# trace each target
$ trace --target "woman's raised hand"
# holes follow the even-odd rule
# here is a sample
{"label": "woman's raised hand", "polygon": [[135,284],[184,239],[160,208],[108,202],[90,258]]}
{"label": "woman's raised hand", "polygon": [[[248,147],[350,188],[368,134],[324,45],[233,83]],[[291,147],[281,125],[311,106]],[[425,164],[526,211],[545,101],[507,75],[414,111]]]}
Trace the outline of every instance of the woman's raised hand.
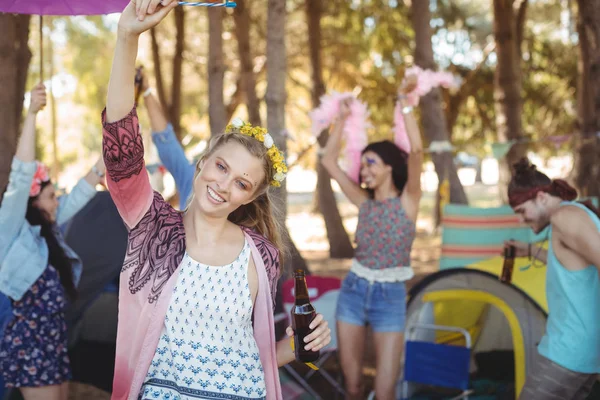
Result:
{"label": "woman's raised hand", "polygon": [[400,95],[406,95],[416,89],[416,88],[418,84],[418,77],[415,75],[407,75],[409,76],[405,76],[398,91]]}
{"label": "woman's raised hand", "polygon": [[131,0],[121,15],[119,22],[119,31],[125,34],[134,35],[139,35],[155,26],[166,17],[171,10],[178,5],[178,0]]}
{"label": "woman's raised hand", "polygon": [[341,101],[340,105],[339,116],[341,120],[345,120],[351,113],[350,106],[353,100],[354,99],[349,97]]}
{"label": "woman's raised hand", "polygon": [[39,83],[32,89],[30,95],[31,95],[31,99],[30,103],[29,112],[33,114],[36,114],[43,109],[46,105],[47,100],[46,89],[43,83]]}

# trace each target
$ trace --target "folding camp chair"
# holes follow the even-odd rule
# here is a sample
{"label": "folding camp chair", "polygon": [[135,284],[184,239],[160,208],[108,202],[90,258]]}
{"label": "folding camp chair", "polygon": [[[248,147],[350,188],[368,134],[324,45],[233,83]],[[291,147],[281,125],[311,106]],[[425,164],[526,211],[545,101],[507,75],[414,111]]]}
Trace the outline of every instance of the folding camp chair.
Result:
{"label": "folding camp chair", "polygon": [[[345,393],[340,383],[329,373],[321,367],[333,356],[337,356],[337,339],[336,332],[335,313],[341,282],[338,278],[313,276],[307,276],[306,279],[311,303],[318,313],[322,314],[324,318],[328,323],[331,330],[331,343],[326,347],[321,350],[321,354],[319,360],[314,363],[319,369],[318,371],[310,369],[306,374],[302,375],[289,365],[284,367],[289,374],[309,393],[317,400],[323,399],[311,387],[307,381],[316,373],[320,374],[335,390],[339,394],[344,395]],[[282,295],[285,314],[280,314],[275,317],[276,321],[289,320],[291,310],[294,304],[294,278],[284,282],[282,286]]]}
{"label": "folding camp chair", "polygon": [[[462,393],[450,400],[468,399],[468,395],[473,391],[468,390],[469,378],[469,371],[471,351],[471,338],[469,332],[461,328],[448,326],[414,323],[407,326],[405,337],[405,359],[403,373],[403,377],[399,383],[401,388],[401,400],[409,400],[408,383],[415,383],[453,389],[463,389]],[[416,329],[427,330],[432,332],[439,331],[455,332],[465,337],[465,346],[454,346],[423,341],[411,340]],[[376,392],[372,391],[367,400],[373,400]]]}
{"label": "folding camp chair", "polygon": [[[408,399],[408,382],[450,388],[461,389],[463,392],[451,400],[466,399],[471,392],[468,390],[471,349],[471,337],[468,331],[462,328],[447,326],[415,323],[408,326],[406,331],[405,352],[405,362],[402,383],[402,400]],[[465,346],[455,346],[422,341],[411,340],[414,332],[419,329],[423,330],[456,332],[465,336]]]}

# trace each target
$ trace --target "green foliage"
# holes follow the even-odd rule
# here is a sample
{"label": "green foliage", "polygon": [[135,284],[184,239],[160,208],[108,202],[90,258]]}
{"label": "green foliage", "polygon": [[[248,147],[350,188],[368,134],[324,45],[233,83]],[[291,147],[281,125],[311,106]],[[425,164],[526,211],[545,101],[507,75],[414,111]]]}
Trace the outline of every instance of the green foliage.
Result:
{"label": "green foliage", "polygon": [[[409,2],[401,0],[332,0],[323,2],[322,31],[322,68],[327,91],[356,91],[361,100],[368,104],[374,129],[370,133],[372,141],[391,137],[396,91],[407,67],[412,66],[414,47]],[[452,139],[457,148],[482,156],[486,153],[485,144],[496,140],[493,78],[496,58],[493,50],[487,58],[488,45],[493,42],[491,0],[431,0],[434,53],[440,67],[462,77],[465,88],[459,93],[444,92],[445,110],[451,123]],[[537,141],[551,135],[561,135],[572,131],[575,123],[577,62],[576,39],[560,1],[530,0],[523,44],[523,121],[525,134]],[[87,152],[96,152],[100,149],[99,115],[104,106],[115,40],[116,18],[112,17],[53,18],[53,36],[57,72],[70,73],[77,81],[77,88],[71,98],[58,98],[59,103],[71,101],[84,110],[84,115],[77,114],[72,121],[59,120],[59,127],[76,123],[81,131],[81,143]],[[188,135],[187,146],[193,146],[209,136],[207,78],[208,31],[207,9],[186,7],[186,47],[184,53],[182,96],[182,127]],[[311,76],[304,0],[290,0],[288,4],[287,31],[288,78],[287,126],[295,140],[288,145],[290,153],[297,153],[310,143]],[[266,90],[265,72],[267,0],[247,0],[251,21],[251,42],[257,80],[257,96],[263,100]],[[239,76],[239,61],[232,10],[224,11],[223,33],[225,72],[225,101],[229,102]],[[169,97],[175,36],[174,18],[170,17],[157,28],[164,83]],[[139,61],[153,74],[149,34],[141,39]],[[531,147],[545,155],[557,153],[556,149],[543,142]],[[39,74],[35,57],[32,63],[30,82]],[[245,107],[238,107],[235,115],[245,118]],[[303,161],[307,167],[315,157],[305,157]],[[145,112],[140,114],[143,126],[147,127]],[[266,118],[264,103],[261,109],[264,122]],[[36,40],[36,35],[32,35],[32,48]]]}

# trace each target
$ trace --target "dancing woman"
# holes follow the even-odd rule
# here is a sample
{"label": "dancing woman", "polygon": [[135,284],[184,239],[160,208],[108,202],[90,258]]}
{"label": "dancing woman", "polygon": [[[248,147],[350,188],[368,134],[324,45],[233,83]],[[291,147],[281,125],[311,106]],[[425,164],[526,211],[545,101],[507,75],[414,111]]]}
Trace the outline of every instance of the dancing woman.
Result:
{"label": "dancing woman", "polygon": [[370,325],[374,333],[377,374],[375,380],[375,391],[377,400],[395,400],[395,388],[401,363],[406,307],[406,291],[404,282],[414,277],[410,264],[410,254],[416,230],[416,222],[421,196],[420,178],[423,160],[420,133],[416,122],[406,102],[405,93],[409,93],[410,85],[406,83],[402,86],[400,98],[405,111],[404,117],[411,150],[409,155],[389,140],[372,143],[362,150],[359,183],[355,183],[338,165],[344,123],[350,112],[347,100],[342,103],[339,116],[332,129],[322,157],[322,163],[350,201],[360,209],[356,234],[357,246],[351,269],[343,282],[336,312],[338,339],[342,369],[344,374],[348,399],[360,399],[363,393],[362,373],[366,338],[366,326]]}
{"label": "dancing woman", "polygon": [[104,165],[101,158],[93,168],[73,189],[69,195],[57,197],[46,167],[35,160],[35,130],[36,116],[46,103],[45,87],[40,84],[32,90],[30,107],[24,123],[23,131],[12,163],[8,186],[0,207],[0,291],[11,300],[12,314],[4,330],[0,344],[0,366],[6,387],[19,388],[25,400],[66,400],[71,372],[67,349],[67,330],[64,313],[68,300],[76,297],[76,286],[82,271],[81,260],[65,242],[58,227],[70,219],[91,200],[96,193],[95,186],[101,181],[104,174]]}
{"label": "dancing woman", "polygon": [[[117,42],[108,92],[107,106],[103,116],[103,144],[109,190],[129,231],[129,241],[120,282],[118,334],[113,399],[152,399],[156,398],[207,399],[282,399],[277,368],[295,359],[288,339],[276,343],[274,333],[273,302],[279,270],[279,253],[282,247],[277,220],[273,216],[269,187],[281,184],[286,170],[282,155],[265,129],[240,123],[228,126],[225,134],[215,136],[197,165],[190,203],[184,212],[176,211],[151,189],[143,158],[144,150],[134,103],[134,75],[139,35],[157,24],[177,5],[176,1],[139,0],[128,4],[120,17]],[[310,325],[315,330],[307,337],[306,349],[317,351],[330,342],[330,331],[321,314]]]}

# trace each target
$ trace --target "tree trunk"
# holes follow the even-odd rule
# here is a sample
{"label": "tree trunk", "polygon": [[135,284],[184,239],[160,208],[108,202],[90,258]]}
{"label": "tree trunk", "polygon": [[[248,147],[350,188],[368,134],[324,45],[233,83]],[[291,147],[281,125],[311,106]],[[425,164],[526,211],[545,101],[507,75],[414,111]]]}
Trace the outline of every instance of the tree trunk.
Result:
{"label": "tree trunk", "polygon": [[246,105],[250,123],[254,125],[261,125],[260,108],[260,103],[256,91],[256,81],[253,66],[250,44],[250,17],[248,9],[246,6],[246,0],[238,0],[237,5],[234,11],[235,28],[238,44],[238,51],[240,59],[241,73],[240,72],[242,87],[246,97]]}
{"label": "tree trunk", "polygon": [[[432,34],[430,22],[431,16],[428,1],[412,1],[412,23],[415,34],[415,63],[423,69],[437,70],[437,66],[434,61],[432,44],[431,40]],[[442,100],[439,88],[435,88],[420,100],[421,120],[424,133],[429,142],[436,141],[449,141],[449,136],[446,118],[442,108]],[[458,177],[456,167],[453,161],[453,156],[450,151],[431,154],[440,184],[447,178],[450,185],[450,203],[468,204],[468,202],[464,189]]]}
{"label": "tree trunk", "polygon": [[176,38],[175,51],[173,61],[172,83],[171,92],[171,101],[169,109],[169,113],[170,121],[179,140],[181,141],[182,137],[181,125],[180,121],[181,115],[181,93],[182,79],[183,53],[185,49],[185,12],[183,7],[176,7],[174,11],[176,34]]}
{"label": "tree trunk", "polygon": [[528,4],[528,0],[521,0],[520,4],[517,6],[516,33],[516,39],[519,64],[522,59],[522,45],[524,37],[524,33],[526,21],[527,9]]}
{"label": "tree trunk", "polygon": [[598,136],[600,128],[600,0],[578,0],[578,21],[577,25],[579,40],[580,57],[579,59],[578,118],[581,131],[581,140],[579,144],[576,167],[576,183],[583,196],[600,196],[600,163],[600,142]]}
{"label": "tree trunk", "polygon": [[208,70],[209,100],[209,118],[211,135],[216,135],[223,132],[227,122],[226,117],[226,112],[224,100],[224,71],[225,73],[223,54],[222,26],[223,20],[223,10],[216,8],[208,8],[209,30]]}
{"label": "tree trunk", "polygon": [[[506,142],[512,140],[519,140],[522,136],[522,123],[521,119],[522,105],[521,92],[522,88],[518,38],[517,23],[513,6],[514,0],[494,0],[494,22],[493,26],[496,46],[497,63],[494,78],[495,91],[494,91],[497,133],[499,142]],[[506,189],[511,176],[511,168],[521,157],[525,157],[527,148],[526,143],[516,143],[508,152],[505,159],[501,161],[500,182],[502,197],[506,200]]]}
{"label": "tree trunk", "polygon": [[[322,165],[318,157],[316,168],[317,174],[317,184],[316,191],[319,210],[323,217],[330,249],[330,258],[349,258],[353,256],[354,252],[352,244],[343,224],[331,183],[330,175]],[[320,97],[325,93],[325,87],[322,76],[321,61],[321,28],[320,24],[322,12],[322,5],[321,0],[306,0],[306,13],[308,29],[308,35],[312,75],[312,103],[315,108],[319,106]],[[320,146],[324,146],[327,140],[328,133],[326,129],[319,137]]]}
{"label": "tree trunk", "polygon": [[[283,134],[285,129],[286,80],[287,56],[285,42],[286,0],[268,0],[267,33],[267,91],[266,95],[267,113],[267,129],[273,137],[278,147],[283,151],[287,151],[286,138]],[[287,230],[282,235],[287,238],[291,254],[284,267],[285,270],[300,269],[307,270],[306,263],[291,239]],[[286,181],[284,181],[280,189],[275,192],[274,200],[277,208],[281,210],[284,223],[287,216],[287,200]]]}
{"label": "tree trunk", "polygon": [[1,128],[0,133],[0,201],[6,188],[12,160],[15,153],[19,134],[28,67],[31,59],[31,53],[28,47],[30,15],[0,14],[0,88],[0,124]]}

